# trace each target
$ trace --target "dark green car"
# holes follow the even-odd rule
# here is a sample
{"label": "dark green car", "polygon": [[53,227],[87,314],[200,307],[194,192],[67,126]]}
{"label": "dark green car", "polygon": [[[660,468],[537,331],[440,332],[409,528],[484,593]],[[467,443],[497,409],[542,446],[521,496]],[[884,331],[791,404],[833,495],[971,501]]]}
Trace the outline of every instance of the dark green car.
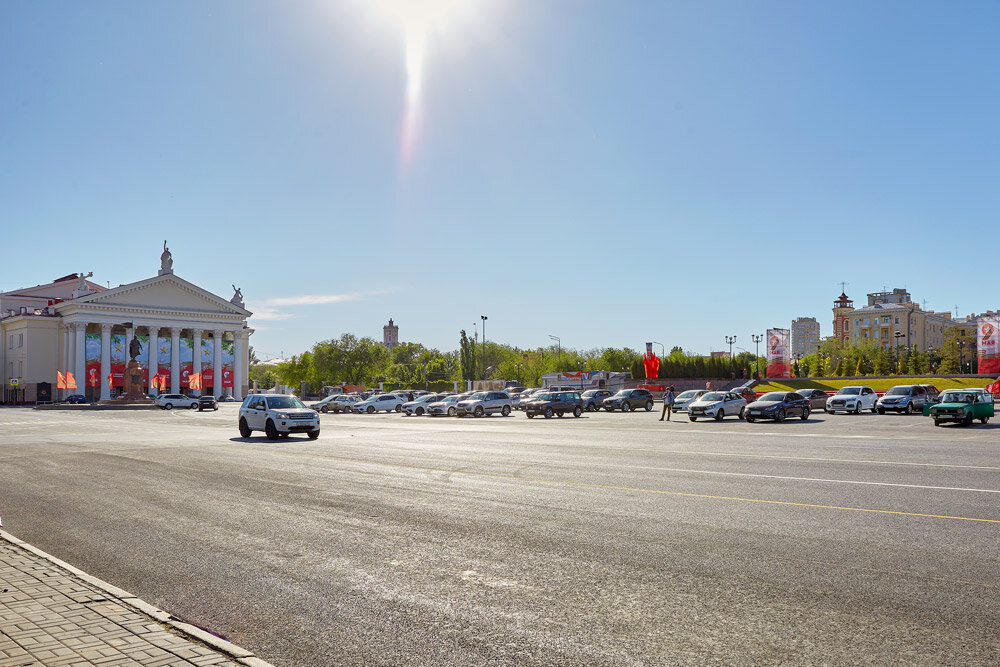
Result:
{"label": "dark green car", "polygon": [[977,418],[985,425],[994,414],[993,395],[982,389],[953,389],[942,392],[937,403],[924,405],[923,415],[932,417],[936,427],[946,422],[956,422],[968,427]]}

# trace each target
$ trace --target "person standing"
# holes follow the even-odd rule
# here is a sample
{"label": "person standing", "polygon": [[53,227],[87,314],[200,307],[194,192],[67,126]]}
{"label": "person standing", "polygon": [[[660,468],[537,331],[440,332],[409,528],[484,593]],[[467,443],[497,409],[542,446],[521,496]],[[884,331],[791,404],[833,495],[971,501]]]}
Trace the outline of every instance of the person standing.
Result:
{"label": "person standing", "polygon": [[669,386],[663,396],[663,409],[661,415],[660,421],[664,421],[664,415],[669,422],[675,397],[674,394],[674,386]]}

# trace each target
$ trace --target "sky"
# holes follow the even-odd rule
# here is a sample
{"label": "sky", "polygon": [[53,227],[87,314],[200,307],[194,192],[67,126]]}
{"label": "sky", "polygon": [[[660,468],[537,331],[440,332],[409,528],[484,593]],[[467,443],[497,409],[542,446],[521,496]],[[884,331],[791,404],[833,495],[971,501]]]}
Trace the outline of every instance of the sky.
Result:
{"label": "sky", "polygon": [[553,334],[568,348],[643,347],[648,340],[703,353],[727,348],[724,336],[737,335],[736,348],[751,348],[750,335],[812,315],[830,336],[833,302],[842,288],[861,306],[866,293],[903,286],[930,309],[976,313],[1000,307],[992,283],[1000,178],[999,3],[894,1],[446,0],[218,0],[41,2],[0,4],[0,290],[38,284],[75,271],[94,271],[93,280],[113,286],[155,276],[165,238],[178,276],[228,299],[238,285],[251,311],[252,343],[260,358],[290,356],[346,332],[378,339],[391,316],[402,340],[450,351],[487,316],[487,339],[526,348],[549,345]]}

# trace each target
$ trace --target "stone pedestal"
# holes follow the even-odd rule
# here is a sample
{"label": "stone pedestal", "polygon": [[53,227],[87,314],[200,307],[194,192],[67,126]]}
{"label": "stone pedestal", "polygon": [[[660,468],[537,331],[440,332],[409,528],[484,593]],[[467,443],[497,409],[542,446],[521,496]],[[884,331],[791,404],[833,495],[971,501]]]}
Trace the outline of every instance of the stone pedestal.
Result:
{"label": "stone pedestal", "polygon": [[143,392],[143,370],[140,362],[132,360],[128,363],[124,375],[124,394],[118,398],[108,402],[115,404],[151,404],[152,400],[147,397]]}

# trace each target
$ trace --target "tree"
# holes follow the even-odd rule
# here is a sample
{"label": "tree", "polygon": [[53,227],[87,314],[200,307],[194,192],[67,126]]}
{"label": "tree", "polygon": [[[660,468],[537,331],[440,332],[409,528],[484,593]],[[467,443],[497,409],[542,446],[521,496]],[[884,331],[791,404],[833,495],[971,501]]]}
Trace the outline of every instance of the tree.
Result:
{"label": "tree", "polygon": [[468,338],[466,331],[463,329],[460,333],[460,357],[462,380],[474,380],[476,377],[476,370],[475,341]]}
{"label": "tree", "polygon": [[892,361],[889,353],[884,347],[879,347],[875,354],[874,369],[874,374],[877,376],[889,375],[892,371]]}

